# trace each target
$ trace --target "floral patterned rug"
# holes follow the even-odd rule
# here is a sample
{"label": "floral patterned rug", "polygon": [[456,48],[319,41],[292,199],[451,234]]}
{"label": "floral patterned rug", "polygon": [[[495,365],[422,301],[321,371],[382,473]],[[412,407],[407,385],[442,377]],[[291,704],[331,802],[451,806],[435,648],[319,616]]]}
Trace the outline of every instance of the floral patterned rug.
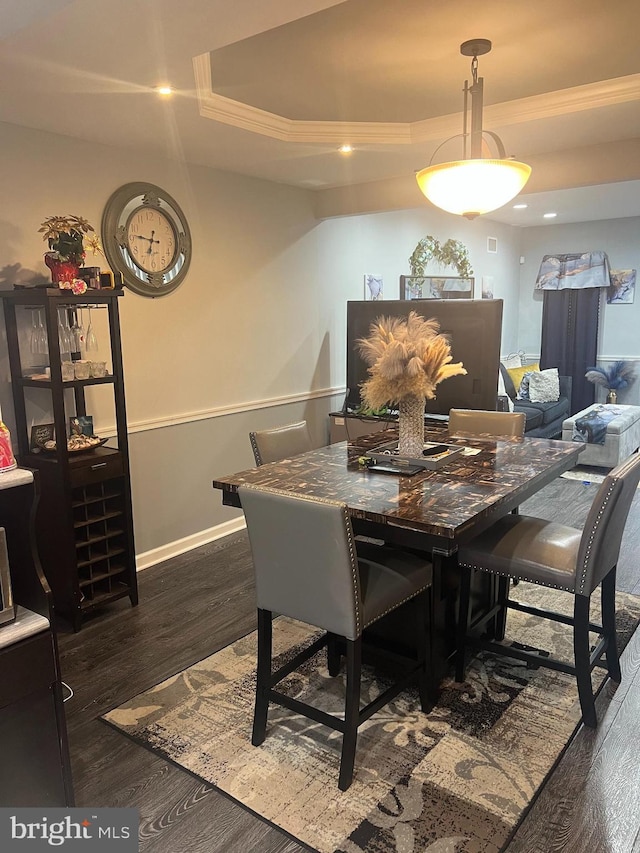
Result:
{"label": "floral patterned rug", "polygon": [[[132,738],[229,794],[237,801],[319,853],[497,853],[503,849],[581,720],[573,677],[546,669],[528,669],[524,664],[482,653],[469,668],[466,684],[444,681],[438,705],[427,716],[420,711],[417,692],[409,689],[367,721],[359,731],[354,781],[347,793],[337,787],[341,735],[279,707],[270,707],[266,741],[259,749],[250,745],[255,681],[256,637],[253,633],[106,714],[103,719]],[[343,682],[329,677],[323,652],[287,679],[286,690],[335,713],[342,710]],[[508,616],[508,639],[572,660],[571,629],[513,611]],[[274,625],[274,650],[282,662],[316,636],[306,625],[280,617]],[[565,610],[573,604],[569,595],[522,583],[513,591],[533,605]],[[618,593],[617,622],[621,648],[626,644],[640,617],[640,598]],[[385,684],[366,668],[362,692],[363,702],[375,697]],[[594,684],[605,671],[595,669]],[[598,617],[594,594],[593,620]]]}

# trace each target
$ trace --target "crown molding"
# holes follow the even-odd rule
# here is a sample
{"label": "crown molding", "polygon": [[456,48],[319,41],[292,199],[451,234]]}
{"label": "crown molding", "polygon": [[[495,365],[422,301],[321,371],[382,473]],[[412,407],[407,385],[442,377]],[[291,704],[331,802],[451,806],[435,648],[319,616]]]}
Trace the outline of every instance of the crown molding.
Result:
{"label": "crown molding", "polygon": [[[462,125],[462,113],[449,114],[411,123],[373,122],[345,122],[294,120],[217,94],[212,89],[210,58],[207,52],[193,58],[194,75],[200,115],[204,118],[216,121],[285,142],[338,145],[346,141],[352,144],[404,145],[444,139],[459,133]],[[548,118],[569,113],[591,110],[640,99],[640,73],[486,106],[484,110],[484,123],[488,126],[501,127]]]}
{"label": "crown molding", "polygon": [[409,144],[413,142],[410,123],[306,121],[293,120],[218,94],[212,90],[209,54],[205,53],[193,58],[195,82],[200,115],[205,118],[234,126],[247,131],[271,137],[281,141],[299,143],[342,144],[345,140],[362,144]]}
{"label": "crown molding", "polygon": [[549,118],[570,113],[593,110],[618,104],[640,100],[640,73],[528,97],[508,102],[486,106],[483,111],[485,123],[494,126],[510,125]]}

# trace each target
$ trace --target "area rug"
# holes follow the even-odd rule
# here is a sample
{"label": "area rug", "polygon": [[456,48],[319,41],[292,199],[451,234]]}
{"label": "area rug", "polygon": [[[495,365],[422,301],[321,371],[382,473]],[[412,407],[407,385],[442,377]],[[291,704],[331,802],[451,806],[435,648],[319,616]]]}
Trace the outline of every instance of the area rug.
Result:
{"label": "area rug", "polygon": [[[354,781],[348,792],[339,792],[337,783],[341,740],[339,734],[274,705],[270,708],[266,740],[259,749],[250,745],[255,681],[256,637],[253,633],[125,703],[102,718],[119,730],[221,790],[318,853],[497,853],[503,849],[579,725],[580,713],[573,677],[487,654],[478,655],[470,666],[465,684],[445,680],[437,706],[427,716],[420,711],[417,693],[409,689],[360,728]],[[508,638],[530,648],[540,648],[571,661],[572,645],[570,629],[513,611],[508,616]],[[287,692],[307,700],[314,699],[328,712],[342,711],[342,678],[329,678],[322,652],[286,681]],[[280,617],[274,623],[274,648],[280,664],[316,636],[303,624]],[[640,598],[617,594],[617,624],[621,648],[626,644],[640,618]],[[534,605],[562,609],[572,606],[572,596],[522,583],[515,588],[518,597]],[[367,668],[362,693],[363,702],[371,700],[386,685]],[[602,681],[604,671],[595,669],[594,684]],[[594,596],[593,620],[599,617]]]}

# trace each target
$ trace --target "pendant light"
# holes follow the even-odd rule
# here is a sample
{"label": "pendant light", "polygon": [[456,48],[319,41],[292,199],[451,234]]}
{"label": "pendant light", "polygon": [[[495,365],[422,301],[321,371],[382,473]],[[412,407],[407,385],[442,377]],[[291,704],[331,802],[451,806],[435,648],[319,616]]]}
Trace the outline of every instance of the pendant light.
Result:
{"label": "pendant light", "polygon": [[[524,187],[531,173],[531,167],[524,163],[506,157],[502,142],[496,134],[482,129],[483,91],[483,77],[478,78],[478,57],[491,51],[491,41],[484,39],[474,39],[464,42],[460,47],[461,55],[472,57],[471,68],[472,84],[467,80],[464,85],[463,134],[463,159],[429,166],[416,173],[416,177],[421,191],[434,205],[446,211],[472,219],[480,215],[497,209],[515,197]],[[497,157],[492,159],[482,157],[483,137],[485,133],[496,146]],[[470,94],[470,132],[467,131]]]}

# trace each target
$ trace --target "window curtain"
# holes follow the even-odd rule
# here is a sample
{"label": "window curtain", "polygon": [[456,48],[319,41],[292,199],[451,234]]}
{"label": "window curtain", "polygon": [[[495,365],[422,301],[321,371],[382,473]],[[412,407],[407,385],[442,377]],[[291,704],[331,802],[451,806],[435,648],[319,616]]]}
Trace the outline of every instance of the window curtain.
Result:
{"label": "window curtain", "polygon": [[610,285],[610,271],[607,253],[602,250],[587,252],[544,255],[535,284],[535,289],[548,290],[577,289],[606,287]]}
{"label": "window curtain", "polygon": [[596,364],[599,311],[601,292],[600,286],[579,289],[544,290],[540,365],[541,369],[557,367],[560,375],[572,376],[571,415],[595,403],[595,386],[584,378],[587,368]]}

